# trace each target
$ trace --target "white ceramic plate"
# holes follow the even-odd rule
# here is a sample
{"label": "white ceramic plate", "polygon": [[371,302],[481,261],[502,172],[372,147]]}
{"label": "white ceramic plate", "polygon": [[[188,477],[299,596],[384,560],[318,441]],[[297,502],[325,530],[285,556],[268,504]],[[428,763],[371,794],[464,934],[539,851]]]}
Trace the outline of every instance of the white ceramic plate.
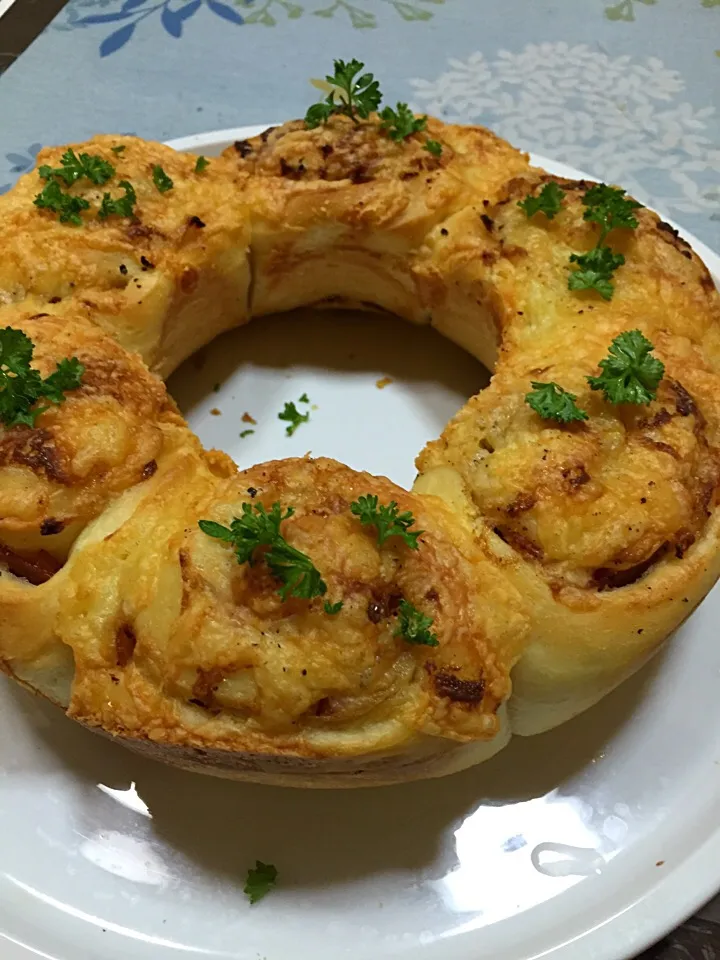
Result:
{"label": "white ceramic plate", "polygon": [[[0,957],[4,960],[170,960],[177,957],[246,960],[532,960],[625,960],[678,924],[720,888],[720,645],[717,641],[720,593],[716,588],[651,666],[583,717],[549,734],[514,743],[488,764],[444,780],[389,788],[340,792],[286,790],[212,780],[155,765],[77,727],[52,708],[3,680],[0,705]],[[176,373],[169,386],[204,443],[224,448],[241,464],[313,450],[410,485],[415,453],[486,380],[480,365],[434,333],[380,316],[305,312],[261,321],[223,337]],[[258,858],[277,865],[280,881],[276,891],[251,908],[242,892],[246,870]],[[258,126],[174,141],[173,146],[213,155],[228,143],[260,131]],[[310,422],[288,439],[276,413],[306,391],[314,405]],[[244,411],[258,419],[255,435],[240,439]],[[717,277],[720,259],[688,236]],[[578,172],[536,156],[534,161],[560,174],[579,176]],[[393,381],[380,391],[375,382],[385,376]]]}

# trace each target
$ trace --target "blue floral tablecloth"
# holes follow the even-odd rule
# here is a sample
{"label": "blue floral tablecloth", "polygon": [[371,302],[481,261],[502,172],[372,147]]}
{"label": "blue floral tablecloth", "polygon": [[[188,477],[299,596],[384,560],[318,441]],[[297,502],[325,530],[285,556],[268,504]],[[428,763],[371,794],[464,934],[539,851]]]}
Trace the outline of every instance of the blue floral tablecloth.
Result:
{"label": "blue floral tablecloth", "polygon": [[[717,251],[720,245],[720,0],[326,0],[72,0],[0,80],[0,193],[8,190],[17,176],[31,167],[41,145],[83,139],[102,130],[162,139],[245,124],[271,123],[302,114],[319,93],[308,82],[327,73],[333,58],[360,58],[378,75],[387,101],[406,100],[416,109],[449,119],[487,124],[516,145],[574,165],[603,180],[620,183],[640,200],[675,220]],[[648,955],[661,960],[713,960],[720,955],[720,907],[717,903]]]}
{"label": "blue floral tablecloth", "polygon": [[316,94],[308,79],[324,75],[333,57],[362,59],[380,76],[387,99],[408,100],[414,107],[446,118],[485,123],[518,145],[578,166],[605,180],[621,183],[640,199],[672,217],[717,250],[720,243],[720,0],[403,0],[72,0],[0,82],[0,192],[31,164],[40,144],[80,139],[98,131],[132,132],[159,139],[241,124],[268,122],[302,114]]}

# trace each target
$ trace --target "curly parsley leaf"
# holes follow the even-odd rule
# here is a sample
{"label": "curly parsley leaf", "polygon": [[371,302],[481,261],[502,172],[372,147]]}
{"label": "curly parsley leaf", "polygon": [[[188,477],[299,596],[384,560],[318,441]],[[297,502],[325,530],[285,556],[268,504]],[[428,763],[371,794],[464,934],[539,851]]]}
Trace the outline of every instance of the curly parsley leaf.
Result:
{"label": "curly parsley leaf", "polygon": [[299,397],[299,402],[309,404],[310,400],[307,394],[308,393],[304,393]]}
{"label": "curly parsley leaf", "polygon": [[112,215],[123,217],[134,217],[134,207],[137,201],[135,190],[127,180],[121,180],[118,185],[125,191],[124,196],[113,199],[109,193],[104,194],[98,215],[102,220]]}
{"label": "curly parsley leaf", "polygon": [[260,900],[276,886],[277,880],[278,872],[275,866],[271,864],[266,864],[261,861],[257,860],[255,867],[248,870],[244,891],[251,904],[254,904]]}
{"label": "curly parsley leaf", "polygon": [[158,191],[162,193],[166,192],[172,189],[174,185],[173,181],[166,173],[160,165],[157,164],[152,167],[152,175],[153,181]]}
{"label": "curly parsley leaf", "polygon": [[328,588],[321,575],[308,556],[290,545],[283,538],[277,537],[264,557],[272,573],[283,584],[279,591],[281,598],[285,600],[290,596],[306,599],[324,595]]}
{"label": "curly parsley leaf", "polygon": [[563,423],[568,423],[574,421],[583,421],[588,419],[588,414],[576,405],[576,396],[554,382],[540,382],[532,381],[530,386],[534,389],[525,396],[525,402],[544,419],[551,419]]}
{"label": "curly parsley leaf", "polygon": [[282,582],[279,592],[283,600],[290,596],[308,599],[325,594],[327,587],[320,574],[308,556],[290,545],[280,533],[280,524],[295,513],[290,506],[284,514],[279,503],[275,502],[268,513],[262,504],[242,504],[242,517],[232,519],[230,527],[208,520],[199,520],[199,527],[207,535],[233,545],[238,563],[254,563],[253,554],[257,547],[264,546],[269,548],[264,554],[264,559],[274,576]]}
{"label": "curly parsley leaf", "polygon": [[313,129],[327,122],[332,115],[342,111],[336,110],[337,105],[332,94],[323,102],[314,104],[308,109],[305,118],[305,124],[308,129]]}
{"label": "curly parsley leaf", "polygon": [[115,173],[115,168],[100,156],[81,153],[78,157],[72,149],[68,149],[61,156],[59,168],[52,168],[48,165],[42,165],[38,171],[40,178],[47,180],[53,178],[62,180],[68,187],[84,176],[96,185],[101,185],[107,182]]}
{"label": "curly parsley leaf", "polygon": [[209,166],[210,162],[206,157],[202,156],[198,156],[195,166],[194,171],[195,173],[200,174]]}
{"label": "curly parsley leaf", "polygon": [[603,372],[598,376],[591,376],[586,378],[592,390],[602,390],[606,398],[612,403],[648,404],[655,399],[657,388],[664,374],[664,364],[650,353],[654,346],[638,329],[621,333],[611,343],[608,357],[600,361],[599,366]]}
{"label": "curly parsley leaf", "polygon": [[81,379],[84,372],[84,367],[77,357],[62,359],[56,366],[56,370],[43,381],[42,390],[42,395],[52,403],[61,404],[65,398],[64,394],[68,391],[76,389],[81,385]]}
{"label": "curly parsley leaf", "polygon": [[416,117],[410,109],[407,103],[398,102],[395,109],[389,106],[385,107],[379,114],[382,129],[387,133],[390,139],[397,142],[405,139],[418,132],[425,130],[427,123],[427,116]]}
{"label": "curly parsley leaf", "polygon": [[286,429],[286,434],[291,437],[301,424],[309,421],[309,413],[302,414],[298,411],[294,402],[285,403],[284,410],[278,414],[278,418],[284,421],[288,421],[290,425]]}
{"label": "curly parsley leaf", "polygon": [[340,612],[344,605],[344,601],[339,601],[333,604],[326,600],[324,603],[324,612],[329,615],[335,615]]}
{"label": "curly parsley leaf", "polygon": [[588,289],[597,291],[607,302],[611,299],[614,291],[612,280],[614,271],[625,263],[625,257],[619,253],[614,253],[608,246],[597,246],[585,254],[572,254],[569,261],[578,265],[578,269],[573,270],[568,277],[568,289],[575,291]]}
{"label": "curly parsley leaf", "polygon": [[[8,327],[0,331],[0,420],[7,428],[19,425],[34,426],[36,418],[52,404],[61,404],[65,399],[65,392],[78,388],[85,368],[77,358],[64,359],[57,364],[55,371],[43,380],[39,372],[30,366],[34,350],[32,341],[20,330]],[[36,404],[43,399],[49,401],[40,407]]]}
{"label": "curly parsley leaf", "polygon": [[377,109],[380,104],[382,97],[379,86],[372,73],[361,74],[365,64],[354,59],[348,62],[341,60],[334,60],[334,74],[325,78],[335,89],[322,103],[311,106],[307,112],[305,119],[306,127],[312,129],[327,121],[333,114],[343,114],[351,118],[355,123],[359,123],[358,118],[367,119],[372,111]]}
{"label": "curly parsley leaf", "polygon": [[633,211],[641,207],[639,203],[626,197],[624,190],[611,187],[605,184],[595,184],[586,191],[582,199],[583,204],[586,208],[584,215],[586,221],[598,223],[601,227],[601,235],[598,245],[604,243],[605,238],[610,231],[617,228],[634,229],[639,225]]}
{"label": "curly parsley leaf", "polygon": [[431,139],[427,139],[424,145],[424,149],[431,153],[434,157],[440,157],[442,154],[442,144],[438,141]]}
{"label": "curly parsley leaf", "polygon": [[537,196],[529,195],[517,203],[524,212],[529,219],[540,211],[551,221],[561,208],[565,193],[553,180],[545,184]]}
{"label": "curly parsley leaf", "polygon": [[602,228],[595,247],[585,254],[572,254],[569,260],[579,266],[568,276],[568,289],[573,290],[591,289],[597,291],[606,301],[613,297],[614,287],[611,281],[615,270],[626,262],[623,255],[613,251],[604,244],[608,234],[615,229],[635,229],[639,223],[633,212],[642,205],[625,196],[625,191],[605,184],[596,184],[585,191],[582,201],[585,207],[584,220],[598,224]]}
{"label": "curly parsley leaf", "polygon": [[419,645],[438,646],[439,642],[436,634],[429,630],[433,623],[433,619],[424,614],[407,601],[403,600],[399,604],[398,619],[398,626],[393,635],[401,636],[409,643]]}
{"label": "curly parsley leaf", "polygon": [[123,153],[126,149],[126,145],[120,144],[122,145],[117,145],[112,147],[111,149],[114,154],[119,155]]}
{"label": "curly parsley leaf", "polygon": [[377,496],[368,494],[351,503],[350,508],[352,514],[358,518],[362,525],[372,525],[376,527],[378,536],[378,542],[381,547],[392,536],[399,536],[411,549],[415,550],[419,549],[418,540],[424,530],[409,532],[409,527],[416,523],[411,511],[399,512],[397,501],[392,501],[387,505],[380,505]]}
{"label": "curly parsley leaf", "polygon": [[201,520],[199,524],[201,530],[209,536],[232,543],[234,547],[238,563],[252,562],[252,555],[257,546],[270,545],[280,536],[280,524],[295,513],[291,506],[283,515],[280,503],[275,502],[268,513],[263,504],[242,503],[242,517],[233,519],[229,528],[213,521]]}
{"label": "curly parsley leaf", "polygon": [[50,180],[43,189],[34,199],[34,205],[42,209],[47,209],[58,214],[60,223],[66,223],[78,226],[82,225],[81,211],[89,209],[90,203],[82,197],[74,196],[64,192],[56,180]]}

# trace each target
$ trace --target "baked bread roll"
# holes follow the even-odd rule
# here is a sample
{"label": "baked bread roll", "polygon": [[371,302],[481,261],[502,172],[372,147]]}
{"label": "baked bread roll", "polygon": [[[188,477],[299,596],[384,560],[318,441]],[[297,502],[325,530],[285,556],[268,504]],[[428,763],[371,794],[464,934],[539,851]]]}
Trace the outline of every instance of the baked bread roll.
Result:
{"label": "baked bread roll", "polygon": [[[0,663],[6,672],[63,706],[76,720],[165,762],[223,776],[300,786],[356,786],[443,775],[486,759],[506,744],[511,733],[538,734],[586,709],[643,664],[702,598],[720,573],[718,534],[720,305],[711,277],[691,249],[650,211],[634,209],[635,228],[612,230],[613,289],[568,289],[571,259],[595,248],[599,231],[584,202],[591,183],[553,178],[529,166],[527,157],[485,130],[429,121],[427,131],[394,142],[377,123],[336,116],[312,131],[298,120],[236,145],[209,164],[133,138],[100,137],[74,149],[119,168],[106,186],[75,182],[68,191],[89,201],[73,228],[31,202],[44,181],[32,172],[0,202],[0,319],[32,338],[43,374],[72,353],[88,368],[83,384],[26,428],[5,427],[0,437],[8,480],[0,526]],[[202,451],[151,371],[164,374],[220,331],[271,311],[327,302],[390,310],[415,323],[429,323],[495,370],[491,382],[420,455],[413,493],[328,460],[280,460],[240,473],[223,454]],[[591,388],[611,345],[630,332],[646,341],[661,372],[655,389],[640,404],[613,403],[607,391]],[[537,381],[558,384],[576,403],[572,423],[542,416],[526,399]],[[135,216],[98,217],[103,191],[116,195],[119,176],[136,185]],[[407,518],[387,539],[356,509],[365,496]],[[69,481],[54,476],[46,461],[18,462],[47,433]],[[304,593],[272,552],[277,541],[313,581]],[[563,198],[550,215],[517,206],[550,186]],[[54,558],[45,575],[27,576],[42,549]],[[247,548],[248,529],[259,523],[274,527]],[[58,164],[63,150],[41,154],[40,164]],[[65,526],[44,547],[50,519]],[[424,149],[427,135],[441,144],[440,155]],[[174,185],[158,184],[157,165]],[[98,424],[83,441],[81,424]]]}
{"label": "baked bread roll", "polygon": [[[425,301],[445,317],[466,313],[466,330],[481,298],[503,347],[491,384],[460,411],[440,437],[419,455],[416,490],[448,496],[473,521],[533,610],[530,643],[513,675],[512,721],[514,732],[530,734],[555,726],[596,702],[639,666],[698,603],[720,574],[716,496],[719,474],[720,385],[718,379],[719,297],[706,267],[671,229],[648,210],[636,210],[637,229],[618,233],[612,246],[624,254],[611,300],[568,289],[567,266],[571,252],[593,247],[596,228],[583,218],[582,196],[590,185],[534,174],[511,180],[500,202],[463,211],[433,236],[418,271]],[[616,336],[636,328],[649,339],[666,370],[650,404],[613,404],[587,384]],[[542,419],[524,401],[531,381],[555,381],[574,394],[588,421],[565,425]],[[517,203],[552,180],[566,192],[563,208],[550,222],[542,213],[528,218]],[[484,358],[493,352],[479,324],[475,354]]]}
{"label": "baked bread roll", "polygon": [[[63,570],[56,576],[58,640],[73,650],[75,671],[68,711],[71,717],[112,734],[154,756],[189,767],[269,782],[340,786],[394,782],[464,768],[503,746],[508,733],[497,713],[510,694],[509,672],[521,649],[527,626],[520,597],[492,560],[478,550],[472,530],[439,500],[407,494],[386,480],[355,472],[330,460],[280,460],[222,480],[191,452],[143,487],[121,499],[83,533]],[[279,596],[277,581],[260,551],[253,563],[238,564],[233,549],[199,530],[198,519],[228,523],[248,506],[270,510],[276,502],[295,511],[282,525],[282,534],[292,547],[313,559],[327,591],[310,599]],[[380,547],[375,529],[364,527],[350,511],[350,504],[373,489],[384,503],[396,498],[402,512],[409,509],[422,532],[418,550],[394,536]],[[432,618],[433,646],[410,642],[399,632],[405,602]],[[103,583],[102,594],[86,589],[92,583]],[[326,599],[343,607],[329,614]]]}
{"label": "baked bread roll", "polygon": [[[194,351],[220,333],[248,319],[247,307],[250,271],[247,259],[250,235],[248,215],[222,159],[214,159],[211,166],[196,172],[196,159],[160,144],[125,136],[98,135],[89,144],[45,148],[37,155],[38,168],[62,169],[62,158],[68,149],[110,163],[115,172],[110,180],[96,185],[83,176],[62,190],[89,203],[92,213],[81,212],[82,226],[78,230],[60,220],[57,214],[34,206],[34,199],[48,181],[38,177],[37,169],[22,177],[2,201],[3,223],[0,233],[0,304],[21,301],[32,295],[47,305],[72,299],[74,309],[83,309],[89,318],[105,328],[127,350],[138,353],[152,370],[165,377]],[[125,183],[136,197],[131,216],[99,216],[105,192],[115,201],[128,197]],[[173,186],[160,190],[152,174],[159,169]]]}

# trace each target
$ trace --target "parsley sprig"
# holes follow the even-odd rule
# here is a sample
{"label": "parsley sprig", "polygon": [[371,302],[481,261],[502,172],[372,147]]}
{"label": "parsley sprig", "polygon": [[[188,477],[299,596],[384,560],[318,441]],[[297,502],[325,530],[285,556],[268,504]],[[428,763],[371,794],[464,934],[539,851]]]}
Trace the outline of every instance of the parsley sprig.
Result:
{"label": "parsley sprig", "polygon": [[113,199],[109,193],[104,193],[98,214],[99,218],[104,219],[112,215],[123,217],[134,217],[134,207],[137,201],[136,195],[135,191],[130,182],[123,180],[118,183],[124,191],[124,196]]}
{"label": "parsley sprig", "polygon": [[62,154],[60,161],[61,167],[53,168],[48,165],[39,166],[38,173],[42,179],[49,180],[53,178],[62,180],[68,187],[84,176],[97,186],[107,182],[116,173],[113,165],[99,156],[82,153],[78,156],[71,148]]}
{"label": "parsley sprig", "polygon": [[334,60],[334,75],[326,75],[326,81],[335,88],[323,102],[313,105],[308,109],[305,119],[306,126],[311,129],[325,123],[332,115],[343,114],[351,118],[356,123],[361,119],[367,119],[372,111],[377,109],[382,98],[378,83],[372,73],[361,74],[365,64],[354,59],[348,62],[341,60]]}
{"label": "parsley sprig", "polygon": [[614,338],[610,346],[608,357],[598,362],[602,372],[599,376],[591,376],[587,378],[592,390],[602,390],[607,400],[613,403],[648,404],[654,399],[665,369],[663,363],[651,354],[654,346],[638,329],[626,331]]}
{"label": "parsley sprig", "polygon": [[352,514],[358,518],[362,525],[372,525],[376,527],[378,536],[378,542],[381,547],[391,536],[398,536],[413,550],[419,549],[418,539],[424,531],[409,531],[409,527],[416,523],[411,511],[400,512],[396,501],[392,501],[387,505],[379,504],[378,496],[368,494],[351,503],[350,508]]}
{"label": "parsley sprig", "polygon": [[170,177],[158,163],[152,167],[152,175],[153,181],[158,191],[162,193],[166,192],[172,189],[174,185],[173,181]]}
{"label": "parsley sprig", "polygon": [[537,196],[529,195],[517,203],[524,212],[529,219],[539,212],[544,213],[548,219],[552,220],[561,208],[565,193],[553,180],[545,184]]}
{"label": "parsley sprig", "polygon": [[438,646],[439,642],[436,634],[429,630],[433,623],[433,619],[423,613],[406,600],[402,600],[399,605],[398,616],[398,626],[393,635],[400,636],[409,643],[419,645]]}
{"label": "parsley sprig", "polygon": [[551,419],[563,423],[588,420],[588,414],[576,405],[577,396],[567,391],[555,382],[543,382],[531,381],[532,390],[525,397],[526,403],[544,419]]}
{"label": "parsley sprig", "polygon": [[251,904],[255,904],[274,888],[277,882],[278,871],[274,865],[264,863],[256,859],[255,867],[248,870],[244,891]]}
{"label": "parsley sprig", "polygon": [[298,410],[294,402],[286,402],[283,411],[278,414],[278,419],[289,422],[289,424],[286,428],[286,432],[287,436],[292,436],[297,429],[301,424],[309,421],[309,413],[301,414]]}
{"label": "parsley sprig", "polygon": [[230,527],[208,520],[199,520],[199,527],[206,535],[232,544],[238,563],[254,565],[254,551],[263,545],[268,548],[264,554],[264,560],[272,573],[282,584],[278,591],[282,599],[286,600],[289,596],[307,599],[326,594],[327,586],[319,572],[308,556],[290,545],[280,533],[280,524],[294,514],[294,508],[288,507],[284,514],[279,502],[275,502],[268,513],[262,504],[242,504],[242,517],[232,519]]}
{"label": "parsley sprig", "polygon": [[[382,100],[379,84],[372,73],[360,74],[366,64],[354,59],[348,62],[334,59],[334,75],[326,75],[326,81],[334,88],[325,100],[310,107],[306,113],[305,124],[308,129],[313,129],[327,122],[333,115],[342,114],[348,116],[358,125],[359,119],[367,119],[373,110],[378,110]],[[380,126],[394,142],[401,142],[414,134],[424,131],[427,125],[427,116],[415,117],[407,103],[397,102],[395,109],[387,105],[380,113]],[[438,140],[426,139],[423,148],[438,158],[442,153],[442,145]]]}
{"label": "parsley sprig", "polygon": [[573,290],[591,289],[597,291],[603,299],[609,300],[613,297],[614,287],[612,281],[614,271],[625,263],[625,257],[620,253],[613,252],[606,244],[606,238],[611,231],[617,229],[634,229],[639,225],[633,211],[641,207],[639,203],[626,197],[624,190],[611,187],[605,184],[596,184],[585,192],[582,201],[585,207],[584,220],[598,224],[601,229],[595,247],[584,254],[571,254],[570,261],[578,266],[568,276],[568,289]]}
{"label": "parsley sprig", "polygon": [[88,201],[81,197],[75,196],[64,192],[57,180],[50,180],[43,189],[34,199],[33,204],[41,209],[47,209],[58,214],[59,222],[78,226],[82,225],[81,211],[89,209],[90,205]]}
{"label": "parsley sprig", "polygon": [[[53,404],[61,404],[65,399],[65,392],[78,388],[85,368],[77,358],[63,359],[57,364],[54,372],[44,379],[39,372],[30,365],[33,357],[34,345],[24,332],[10,327],[0,331],[0,420],[7,428],[22,425],[34,427],[37,417]],[[49,402],[39,404],[43,399]]]}
{"label": "parsley sprig", "polygon": [[395,109],[389,106],[385,107],[379,114],[381,122],[381,127],[387,134],[391,140],[398,142],[426,129],[427,121],[427,116],[415,117],[408,104],[398,102]]}
{"label": "parsley sprig", "polygon": [[[428,116],[416,117],[410,109],[407,103],[398,102],[395,109],[389,106],[385,107],[379,114],[381,122],[381,127],[393,141],[400,142],[415,134],[426,130]],[[442,152],[442,145],[437,141],[427,139],[423,147],[438,157]]]}

